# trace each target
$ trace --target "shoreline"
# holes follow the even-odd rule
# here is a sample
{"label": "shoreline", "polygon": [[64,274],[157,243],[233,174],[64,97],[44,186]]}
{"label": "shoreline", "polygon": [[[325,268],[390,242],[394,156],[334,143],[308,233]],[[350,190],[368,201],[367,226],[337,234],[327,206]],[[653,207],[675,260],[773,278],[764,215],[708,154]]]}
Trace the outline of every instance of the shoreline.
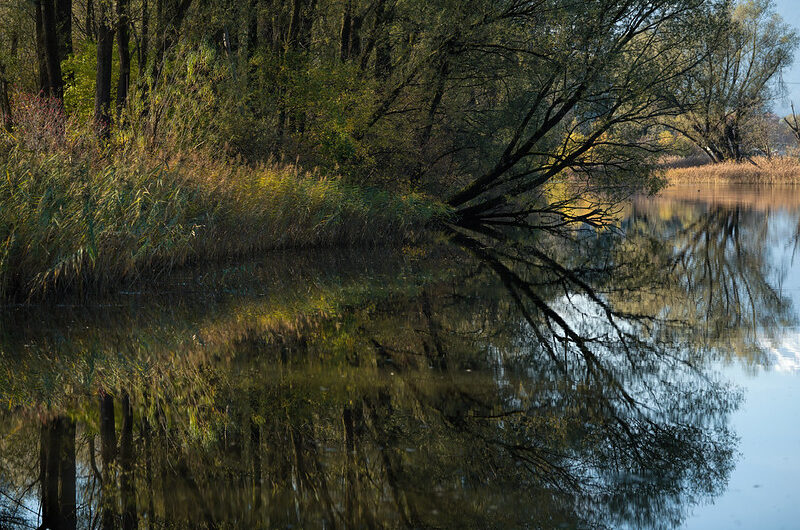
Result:
{"label": "shoreline", "polygon": [[449,216],[449,208],[427,196],[357,185],[300,171],[295,166],[274,164],[251,167],[207,159],[174,165],[134,162],[130,157],[110,158],[99,164],[77,163],[66,156],[23,153],[0,162],[0,172],[9,178],[0,179],[0,305],[76,292],[83,296],[151,280],[178,269],[292,249],[401,247],[424,239],[432,222]]}
{"label": "shoreline", "polygon": [[732,162],[725,162],[718,164],[706,164],[687,167],[673,167],[663,168],[663,177],[668,185],[704,183],[783,185],[795,186],[800,185],[800,160],[792,157],[775,157],[771,159],[764,157],[754,157],[752,161]]}

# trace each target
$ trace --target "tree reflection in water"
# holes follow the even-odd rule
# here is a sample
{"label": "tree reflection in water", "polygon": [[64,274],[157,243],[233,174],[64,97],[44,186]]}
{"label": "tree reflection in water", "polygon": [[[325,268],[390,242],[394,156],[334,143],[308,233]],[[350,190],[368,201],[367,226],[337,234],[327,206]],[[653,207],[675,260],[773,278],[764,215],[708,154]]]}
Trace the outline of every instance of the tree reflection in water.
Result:
{"label": "tree reflection in water", "polygon": [[674,527],[694,506],[722,492],[734,462],[735,438],[726,425],[741,396],[716,376],[710,361],[753,346],[746,333],[723,339],[721,330],[740,330],[768,312],[772,319],[788,319],[788,306],[770,287],[755,237],[743,237],[739,214],[726,211],[699,222],[637,230],[642,211],[628,221],[626,238],[612,231],[502,239],[464,232],[453,235],[454,247],[419,258],[399,257],[344,268],[346,258],[314,257],[311,268],[290,257],[284,263],[223,269],[192,280],[199,293],[135,297],[130,305],[83,309],[18,310],[3,317],[1,390],[2,402],[2,526],[67,528],[414,527]]}

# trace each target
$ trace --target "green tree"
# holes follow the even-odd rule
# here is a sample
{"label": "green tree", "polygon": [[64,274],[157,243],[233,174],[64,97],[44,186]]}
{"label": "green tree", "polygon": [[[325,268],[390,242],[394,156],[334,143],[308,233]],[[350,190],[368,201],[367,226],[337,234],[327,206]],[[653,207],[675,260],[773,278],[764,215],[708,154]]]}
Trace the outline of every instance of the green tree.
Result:
{"label": "green tree", "polygon": [[708,19],[709,28],[702,47],[690,51],[698,54],[699,68],[684,79],[682,93],[688,96],[680,117],[668,124],[679,131],[701,148],[713,162],[743,159],[757,142],[750,133],[781,89],[780,73],[792,63],[794,52],[798,45],[798,34],[776,14],[772,0],[744,0],[739,2],[724,2]]}

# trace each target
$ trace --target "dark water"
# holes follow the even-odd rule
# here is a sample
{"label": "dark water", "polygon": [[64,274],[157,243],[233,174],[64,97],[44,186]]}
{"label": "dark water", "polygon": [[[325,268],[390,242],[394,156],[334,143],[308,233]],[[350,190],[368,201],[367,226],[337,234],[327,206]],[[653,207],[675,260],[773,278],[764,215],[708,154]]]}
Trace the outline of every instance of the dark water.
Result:
{"label": "dark water", "polygon": [[799,470],[800,338],[797,328],[800,281],[796,264],[800,204],[778,205],[751,189],[725,195],[684,190],[666,197],[633,201],[618,228],[570,234],[530,233],[501,242],[455,237],[453,243],[396,252],[292,254],[175,277],[156,289],[112,296],[92,304],[4,309],[0,321],[0,528],[36,528],[44,521],[53,528],[521,528],[674,528],[787,527],[800,520],[800,497],[794,485]]}

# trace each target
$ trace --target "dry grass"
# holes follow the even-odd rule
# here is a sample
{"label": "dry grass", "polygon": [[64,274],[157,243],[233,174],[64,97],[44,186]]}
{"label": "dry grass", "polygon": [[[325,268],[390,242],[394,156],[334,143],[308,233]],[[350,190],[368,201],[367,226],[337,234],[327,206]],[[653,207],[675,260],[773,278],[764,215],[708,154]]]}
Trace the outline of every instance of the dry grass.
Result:
{"label": "dry grass", "polygon": [[723,183],[778,184],[800,184],[800,160],[788,157],[774,157],[770,159],[765,157],[754,157],[752,161],[736,162],[728,162],[690,167],[671,167],[666,170],[664,175],[668,183]]}
{"label": "dry grass", "polygon": [[77,159],[72,152],[43,153],[16,148],[0,157],[0,297],[17,298],[63,290],[94,291],[156,275],[190,263],[250,255],[272,249],[291,248],[371,246],[403,243],[417,239],[435,217],[448,215],[445,207],[419,195],[394,193],[350,185],[338,179],[320,177],[290,165],[265,164],[252,167],[197,152],[168,162],[122,153],[94,159]]}
{"label": "dry grass", "polygon": [[287,163],[246,163],[219,147],[218,142],[197,141],[195,122],[206,117],[198,108],[185,109],[162,124],[160,136],[137,125],[115,128],[110,138],[99,140],[91,126],[65,114],[59,101],[17,93],[14,100],[14,130],[10,134],[0,128],[0,306],[5,298],[21,299],[56,291],[92,292],[159,275],[188,264],[252,255],[273,249],[396,245],[417,240],[434,220],[448,217],[450,209],[420,194],[355,185],[329,172],[326,177]]}

